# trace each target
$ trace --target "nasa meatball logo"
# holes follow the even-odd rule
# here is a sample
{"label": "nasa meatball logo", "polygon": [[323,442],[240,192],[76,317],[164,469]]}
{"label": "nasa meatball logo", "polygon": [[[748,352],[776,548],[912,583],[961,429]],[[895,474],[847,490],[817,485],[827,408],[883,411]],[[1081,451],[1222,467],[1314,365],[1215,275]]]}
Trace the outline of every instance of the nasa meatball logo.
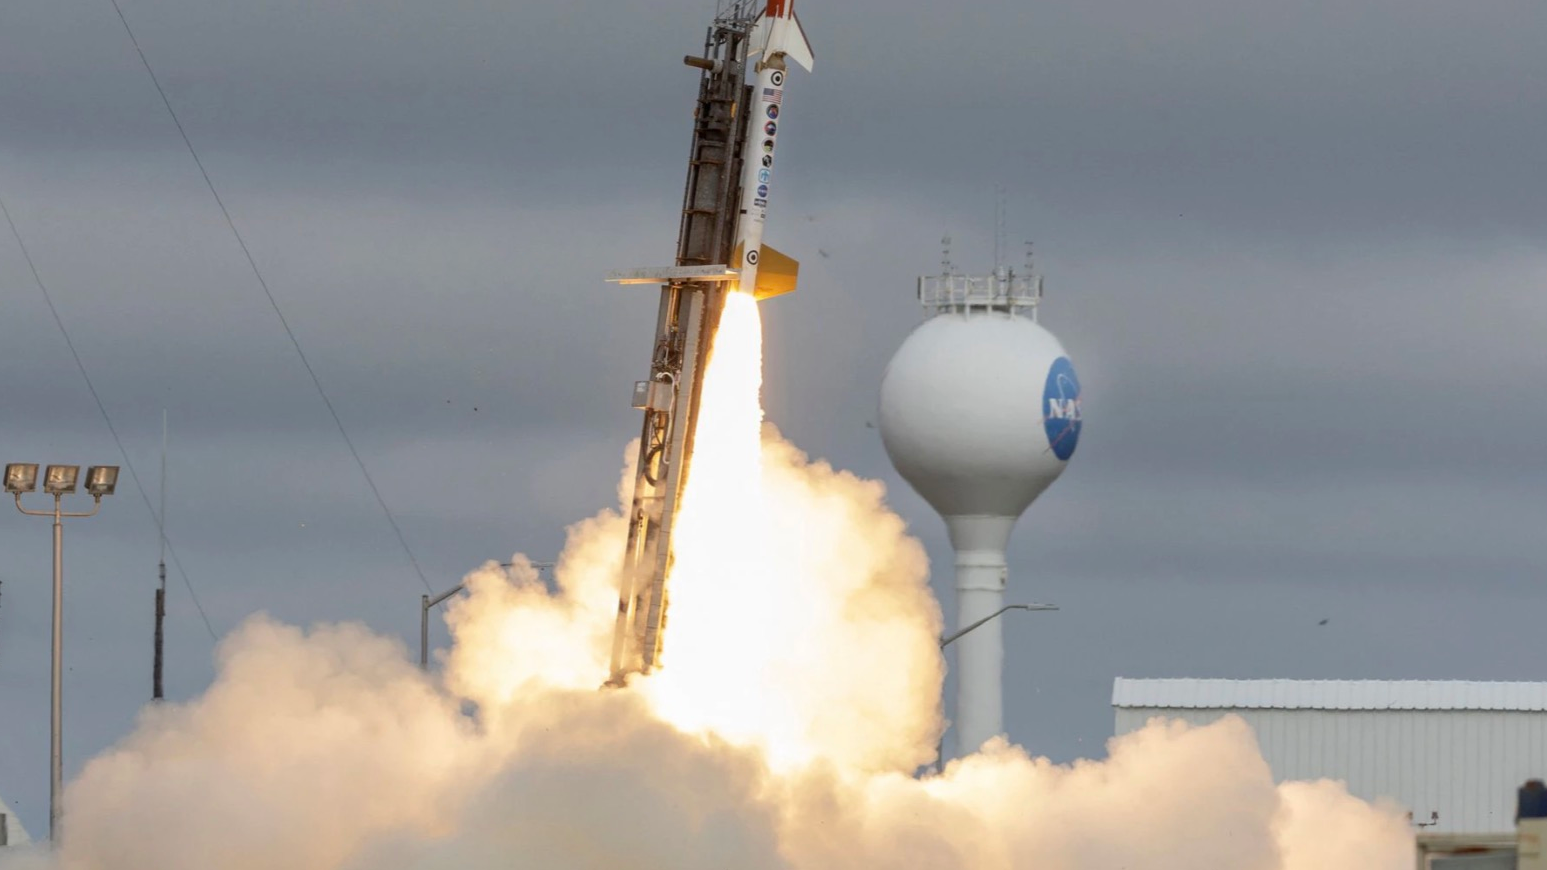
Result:
{"label": "nasa meatball logo", "polygon": [[776,87],[781,86],[784,81],[784,72],[775,69],[770,78],[771,83]]}
{"label": "nasa meatball logo", "polygon": [[766,198],[768,194],[768,187],[765,183],[764,185],[759,185],[757,189],[757,197],[762,198]]}
{"label": "nasa meatball logo", "polygon": [[1043,399],[1044,427],[1050,450],[1060,461],[1066,461],[1074,454],[1082,425],[1081,404],[1081,389],[1071,362],[1067,357],[1059,357],[1051,366],[1045,383]]}

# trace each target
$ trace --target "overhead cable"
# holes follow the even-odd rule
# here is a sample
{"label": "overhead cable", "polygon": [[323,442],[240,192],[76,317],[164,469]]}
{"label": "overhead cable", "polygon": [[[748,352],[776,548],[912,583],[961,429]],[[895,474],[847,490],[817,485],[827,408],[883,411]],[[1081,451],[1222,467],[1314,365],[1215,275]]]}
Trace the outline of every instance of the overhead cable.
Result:
{"label": "overhead cable", "polygon": [[103,402],[90,377],[82,359],[73,342],[49,291],[2,197],[0,197],[0,209],[21,252],[92,398],[110,433],[134,484],[153,520],[205,627],[212,640],[218,640],[217,635],[171,542],[166,538],[160,517],[152,504]]}
{"label": "overhead cable", "polygon": [[129,38],[221,213],[315,388],[332,418],[342,438],[393,531],[405,555],[425,589],[434,592],[411,549],[400,526],[381,493],[303,349],[223,201],[143,50],[137,40],[117,0],[110,0]]}

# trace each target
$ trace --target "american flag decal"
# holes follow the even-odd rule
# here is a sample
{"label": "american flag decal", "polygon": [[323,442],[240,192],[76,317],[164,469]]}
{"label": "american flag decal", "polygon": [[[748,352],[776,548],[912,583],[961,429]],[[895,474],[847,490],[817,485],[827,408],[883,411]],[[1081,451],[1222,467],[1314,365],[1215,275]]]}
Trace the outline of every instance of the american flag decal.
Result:
{"label": "american flag decal", "polygon": [[782,89],[768,88],[763,88],[763,101],[777,104],[782,103]]}

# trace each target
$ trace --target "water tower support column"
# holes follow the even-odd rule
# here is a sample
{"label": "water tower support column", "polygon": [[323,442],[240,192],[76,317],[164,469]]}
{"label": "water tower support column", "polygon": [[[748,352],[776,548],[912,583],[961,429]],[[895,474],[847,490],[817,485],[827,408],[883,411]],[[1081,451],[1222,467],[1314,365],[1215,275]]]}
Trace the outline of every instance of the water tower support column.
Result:
{"label": "water tower support column", "polygon": [[[958,611],[957,629],[964,628],[1003,609],[1007,572],[1005,551],[1016,517],[960,516],[945,518],[955,553],[955,583]],[[1004,652],[1001,621],[992,620],[957,641],[957,700],[954,722],[958,755],[974,752],[986,741],[1003,733],[1003,668]]]}

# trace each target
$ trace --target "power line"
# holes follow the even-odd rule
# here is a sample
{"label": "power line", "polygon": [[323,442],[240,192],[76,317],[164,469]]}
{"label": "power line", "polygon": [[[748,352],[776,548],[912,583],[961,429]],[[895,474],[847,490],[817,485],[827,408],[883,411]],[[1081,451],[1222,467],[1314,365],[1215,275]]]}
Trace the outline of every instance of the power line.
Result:
{"label": "power line", "polygon": [[265,295],[363,476],[376,501],[382,510],[406,556],[425,589],[434,592],[411,549],[399,524],[386,503],[320,380],[269,287],[213,182],[135,36],[117,0],[110,0],[130,40],[207,186]]}
{"label": "power line", "polygon": [[170,541],[166,539],[161,520],[147,494],[103,402],[90,377],[32,257],[4,200],[0,196],[0,209],[23,256],[76,365],[115,443],[125,465],[146,508],[151,515],[204,625],[212,640],[219,639]]}

